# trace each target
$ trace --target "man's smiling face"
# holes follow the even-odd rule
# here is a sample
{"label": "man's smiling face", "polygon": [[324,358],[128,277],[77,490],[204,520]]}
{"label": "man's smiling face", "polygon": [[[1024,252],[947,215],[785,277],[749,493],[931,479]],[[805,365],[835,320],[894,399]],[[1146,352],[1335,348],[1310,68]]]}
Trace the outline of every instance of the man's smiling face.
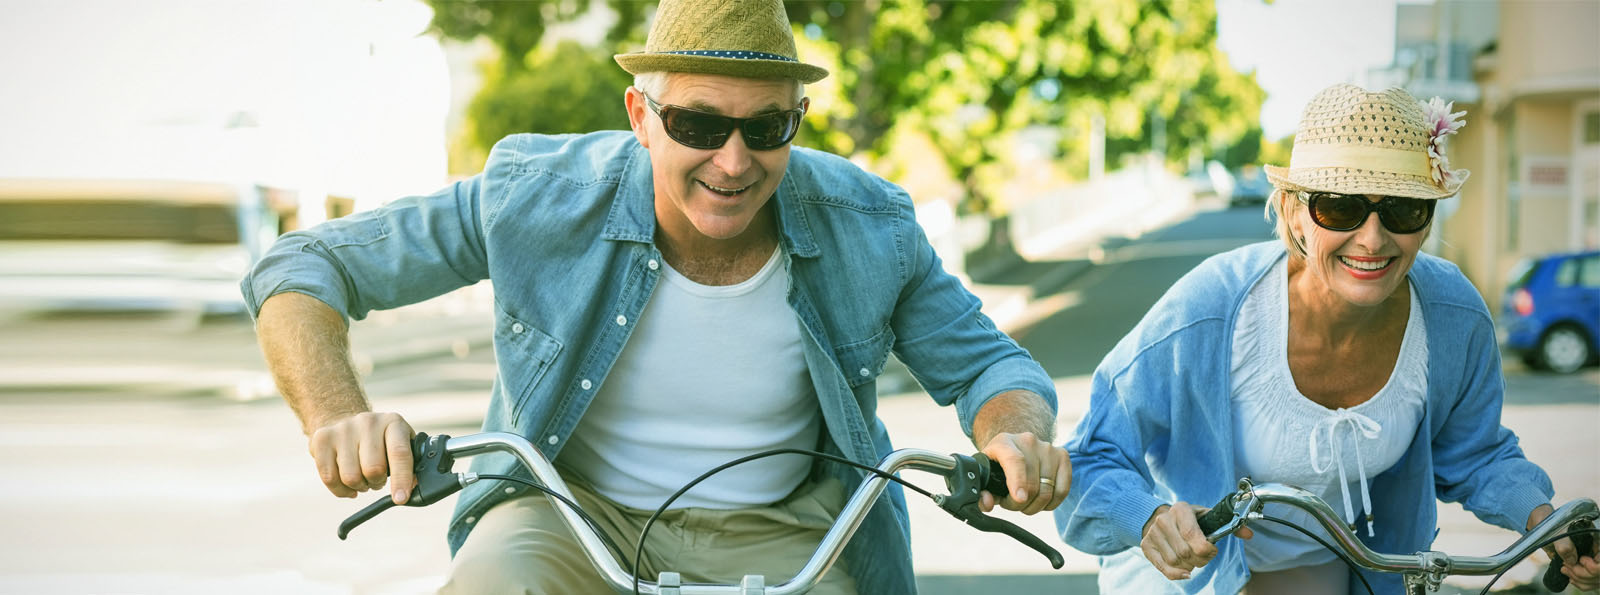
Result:
{"label": "man's smiling face", "polygon": [[[728,240],[740,238],[773,195],[785,172],[791,145],[759,151],[748,149],[741,132],[737,131],[718,149],[696,149],[681,144],[669,137],[660,118],[646,105],[640,90],[629,88],[627,104],[636,136],[651,154],[657,220],[666,235],[679,241]],[[677,73],[669,75],[662,96],[650,98],[660,105],[670,105],[734,117],[747,117],[797,108],[796,83],[788,79],[765,80],[701,74]]]}

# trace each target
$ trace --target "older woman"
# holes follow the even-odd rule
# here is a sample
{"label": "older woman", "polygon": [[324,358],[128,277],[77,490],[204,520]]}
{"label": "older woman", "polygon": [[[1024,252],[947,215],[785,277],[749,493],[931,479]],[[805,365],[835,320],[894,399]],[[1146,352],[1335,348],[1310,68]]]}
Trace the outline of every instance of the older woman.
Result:
{"label": "older woman", "polygon": [[[1101,592],[1341,593],[1365,591],[1333,553],[1288,527],[1258,525],[1212,546],[1197,528],[1195,505],[1210,505],[1234,488],[1239,477],[1298,485],[1329,501],[1376,551],[1408,553],[1427,549],[1435,536],[1436,500],[1459,502],[1484,521],[1524,531],[1551,514],[1552,487],[1546,473],[1525,459],[1514,435],[1500,424],[1503,383],[1494,330],[1483,300],[1453,264],[1420,252],[1438,200],[1455,195],[1468,172],[1447,168],[1443,139],[1462,125],[1440,100],[1423,104],[1398,88],[1376,93],[1339,84],[1320,93],[1307,105],[1288,168],[1266,168],[1276,189],[1268,203],[1282,242],[1265,242],[1213,257],[1179,280],[1103,361],[1094,374],[1090,409],[1067,446],[1075,470],[1069,499],[1056,513],[1058,527],[1068,544],[1101,557]],[[1568,572],[1578,588],[1595,589],[1600,572],[1591,553]],[[1400,590],[1396,575],[1366,575],[1378,593]],[[1291,510],[1269,510],[1311,528],[1309,517]]]}

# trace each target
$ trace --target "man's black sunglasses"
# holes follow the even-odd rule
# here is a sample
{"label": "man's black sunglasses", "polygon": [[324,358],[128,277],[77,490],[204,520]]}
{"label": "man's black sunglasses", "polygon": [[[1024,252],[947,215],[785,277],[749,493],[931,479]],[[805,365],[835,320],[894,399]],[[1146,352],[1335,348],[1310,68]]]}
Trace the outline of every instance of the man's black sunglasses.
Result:
{"label": "man's black sunglasses", "polygon": [[1410,234],[1420,231],[1428,225],[1433,215],[1437,201],[1432,200],[1387,196],[1376,202],[1369,201],[1366,196],[1321,192],[1297,192],[1300,201],[1307,205],[1312,219],[1318,226],[1335,231],[1352,231],[1362,226],[1372,212],[1376,212],[1383,227],[1395,234]]}
{"label": "man's black sunglasses", "polygon": [[805,109],[801,108],[762,114],[747,118],[736,118],[673,105],[659,105],[647,95],[641,93],[648,107],[659,116],[669,136],[681,144],[692,148],[708,150],[717,149],[724,145],[736,127],[740,130],[746,146],[752,150],[770,150],[779,148],[789,143],[797,133]]}

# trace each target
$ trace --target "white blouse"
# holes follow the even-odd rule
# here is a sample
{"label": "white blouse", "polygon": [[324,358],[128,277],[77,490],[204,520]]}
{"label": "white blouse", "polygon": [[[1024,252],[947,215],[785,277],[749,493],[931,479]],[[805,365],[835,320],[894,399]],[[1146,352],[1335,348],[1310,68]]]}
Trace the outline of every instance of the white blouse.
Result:
{"label": "white blouse", "polygon": [[[1298,486],[1326,500],[1337,511],[1342,499],[1344,518],[1353,528],[1357,519],[1351,498],[1351,482],[1357,483],[1369,535],[1375,534],[1368,480],[1391,467],[1405,454],[1421,422],[1427,387],[1427,351],[1426,330],[1418,299],[1411,299],[1407,324],[1396,364],[1386,384],[1370,399],[1351,408],[1329,409],[1305,397],[1298,390],[1289,367],[1287,354],[1288,314],[1286,261],[1281,261],[1247,294],[1234,332],[1231,375],[1236,473],[1258,483],[1274,482]],[[1252,571],[1274,571],[1337,560],[1332,552],[1292,529],[1272,522],[1252,523],[1253,538],[1244,542],[1247,564]],[[1299,524],[1325,540],[1330,538],[1306,512],[1276,504],[1263,512]]]}

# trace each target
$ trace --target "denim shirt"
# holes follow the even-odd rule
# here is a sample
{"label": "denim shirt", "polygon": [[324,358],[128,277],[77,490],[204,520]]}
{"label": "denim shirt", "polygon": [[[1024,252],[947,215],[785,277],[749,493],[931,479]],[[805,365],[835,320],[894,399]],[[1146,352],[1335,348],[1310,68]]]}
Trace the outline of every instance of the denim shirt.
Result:
{"label": "denim shirt", "polygon": [[[494,146],[483,173],[428,196],[404,198],[378,209],[284,235],[241,284],[252,314],[271,295],[288,291],[312,295],[350,318],[431,298],[483,279],[494,280],[494,347],[499,369],[482,429],[525,435],[555,461],[621,351],[661,277],[650,156],[631,133],[616,131],[564,136],[514,135]],[[876,411],[875,381],[892,350],[939,405],[954,405],[962,428],[970,437],[975,414],[991,397],[1012,389],[1032,390],[1055,408],[1054,384],[1042,368],[980,312],[980,301],[945,271],[915,219],[906,192],[833,155],[796,147],[773,199],[791,289],[787,299],[803,329],[804,356],[826,426],[822,450],[871,466],[893,449]],[[880,498],[843,555],[862,593],[914,592],[908,522],[903,493],[896,485]],[[447,533],[453,553],[487,509],[526,488],[486,479],[464,489]],[[862,473],[834,462],[814,465],[812,478],[838,477],[852,493],[862,482]],[[508,456],[476,456],[471,467],[479,473],[507,473],[515,464]]]}
{"label": "denim shirt", "polygon": [[[1140,555],[1142,526],[1159,506],[1177,501],[1210,507],[1236,488],[1230,392],[1231,349],[1236,317],[1249,290],[1287,253],[1276,239],[1211,257],[1177,282],[1100,364],[1092,378],[1090,408],[1066,445],[1074,467],[1070,495],[1053,514],[1065,543],[1101,557],[1101,593],[1237,593],[1251,574],[1238,537],[1219,540],[1217,557],[1186,580],[1169,581]],[[1428,331],[1427,394],[1422,419],[1404,456],[1370,482],[1374,518],[1381,519],[1375,537],[1357,534],[1373,551],[1403,555],[1429,549],[1436,532],[1437,500],[1457,502],[1486,522],[1521,532],[1531,511],[1554,495],[1548,475],[1524,457],[1515,435],[1501,424],[1503,382],[1495,332],[1483,299],[1452,262],[1420,253],[1408,273]],[[1362,572],[1377,592],[1401,592],[1400,575]],[[1350,593],[1366,593],[1358,579],[1350,579]]]}

